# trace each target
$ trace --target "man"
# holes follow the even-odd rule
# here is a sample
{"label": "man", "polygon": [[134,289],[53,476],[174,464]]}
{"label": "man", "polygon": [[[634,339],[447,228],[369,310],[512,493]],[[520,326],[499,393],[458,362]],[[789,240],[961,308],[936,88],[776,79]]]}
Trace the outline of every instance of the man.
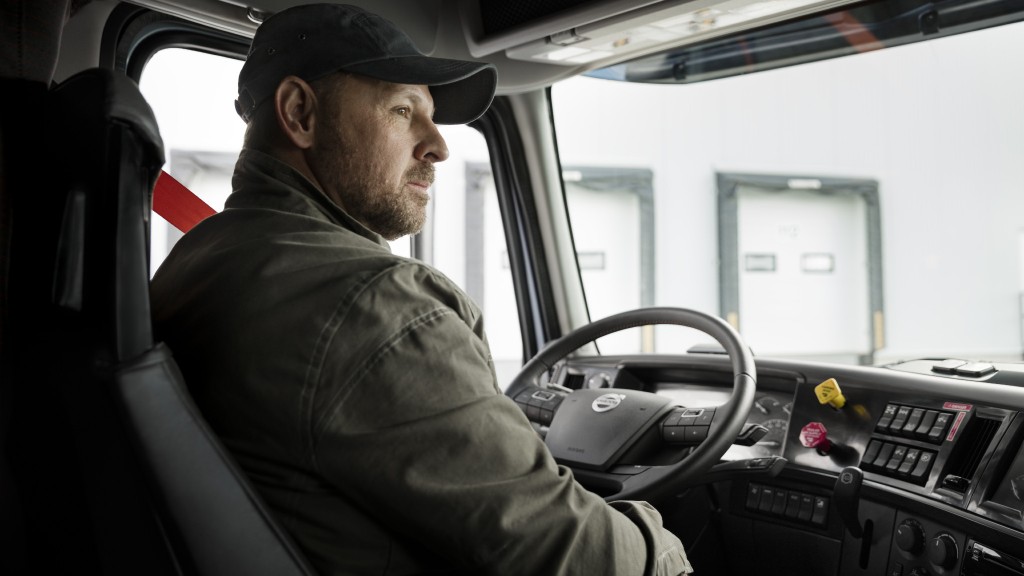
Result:
{"label": "man", "polygon": [[558,467],[517,406],[499,391],[478,308],[446,277],[422,263],[392,255],[385,240],[416,232],[422,225],[434,165],[449,155],[435,123],[466,123],[483,114],[493,97],[497,78],[491,65],[426,58],[389,22],[355,7],[325,4],[291,8],[271,17],[259,28],[240,76],[236,110],[249,123],[225,210],[199,224],[179,242],[153,279],[152,298],[157,331],[173,350],[200,408],[322,574],[682,574],[691,571],[679,540],[661,527],[660,515],[646,503],[608,503],[577,484],[567,471]]}

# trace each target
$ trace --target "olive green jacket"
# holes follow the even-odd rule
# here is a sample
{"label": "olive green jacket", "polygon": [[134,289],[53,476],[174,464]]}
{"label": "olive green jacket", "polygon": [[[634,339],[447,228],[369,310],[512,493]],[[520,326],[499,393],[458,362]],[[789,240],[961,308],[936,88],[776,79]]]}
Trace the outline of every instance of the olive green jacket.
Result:
{"label": "olive green jacket", "polygon": [[660,515],[648,504],[625,502],[610,505],[575,482],[569,470],[557,465],[522,413],[497,385],[480,311],[454,283],[428,265],[392,254],[386,242],[350,217],[296,171],[259,151],[245,150],[239,159],[225,210],[200,223],[178,242],[154,277],[151,290],[156,334],[171,347],[201,410],[321,574],[489,574],[674,575],[691,570],[679,540],[661,527]]}

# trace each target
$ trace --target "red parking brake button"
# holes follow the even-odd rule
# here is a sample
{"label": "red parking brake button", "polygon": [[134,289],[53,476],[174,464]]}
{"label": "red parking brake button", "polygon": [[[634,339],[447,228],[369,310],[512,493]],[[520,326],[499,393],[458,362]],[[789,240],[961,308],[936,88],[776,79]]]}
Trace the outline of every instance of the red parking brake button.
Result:
{"label": "red parking brake button", "polygon": [[827,454],[831,448],[831,443],[827,436],[827,430],[825,426],[819,422],[810,422],[802,428],[798,438],[805,447],[816,449],[819,454]]}

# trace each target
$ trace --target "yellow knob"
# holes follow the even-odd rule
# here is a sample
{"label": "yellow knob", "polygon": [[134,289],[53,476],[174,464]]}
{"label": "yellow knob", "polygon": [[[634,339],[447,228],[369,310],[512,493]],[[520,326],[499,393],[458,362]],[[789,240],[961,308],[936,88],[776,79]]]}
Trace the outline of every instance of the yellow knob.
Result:
{"label": "yellow knob", "polygon": [[837,381],[833,378],[829,378],[816,386],[815,389],[816,396],[821,404],[827,404],[837,409],[842,408],[845,404],[846,400]]}

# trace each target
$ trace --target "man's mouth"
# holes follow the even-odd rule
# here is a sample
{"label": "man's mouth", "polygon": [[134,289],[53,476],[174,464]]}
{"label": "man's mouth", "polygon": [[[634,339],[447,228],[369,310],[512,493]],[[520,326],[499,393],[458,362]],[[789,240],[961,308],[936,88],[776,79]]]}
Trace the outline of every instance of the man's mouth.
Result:
{"label": "man's mouth", "polygon": [[415,168],[409,171],[406,176],[406,182],[415,189],[419,190],[425,193],[430,187],[434,180],[434,169],[432,165],[423,165]]}

